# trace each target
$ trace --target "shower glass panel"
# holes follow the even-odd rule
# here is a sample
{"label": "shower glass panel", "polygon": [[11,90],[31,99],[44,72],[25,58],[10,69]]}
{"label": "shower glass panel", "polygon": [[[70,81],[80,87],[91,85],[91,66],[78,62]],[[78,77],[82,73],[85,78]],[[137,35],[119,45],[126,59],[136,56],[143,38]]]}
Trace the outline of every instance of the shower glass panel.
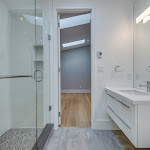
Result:
{"label": "shower glass panel", "polygon": [[49,24],[43,13],[39,3],[34,0],[0,0],[0,34],[1,32],[0,41],[0,150],[31,150],[36,144],[36,142],[50,118],[50,113],[47,105],[49,105],[47,101],[49,94],[46,87],[50,86],[49,85],[48,77],[49,75],[49,69],[44,69],[48,66],[49,52],[49,43],[48,38],[49,28]]}
{"label": "shower glass panel", "polygon": [[40,6],[42,6],[41,3],[43,1],[39,1],[37,0],[36,3],[36,46],[34,47],[33,56],[33,65],[35,72],[37,83],[36,81],[37,103],[37,132],[39,129],[39,132],[43,131],[43,130],[50,121],[50,109],[49,111],[50,102],[48,101],[49,97],[49,90],[48,92],[49,86],[49,62],[49,54],[50,44],[49,34],[50,30],[49,29],[50,25],[47,17],[44,12],[45,10]]}

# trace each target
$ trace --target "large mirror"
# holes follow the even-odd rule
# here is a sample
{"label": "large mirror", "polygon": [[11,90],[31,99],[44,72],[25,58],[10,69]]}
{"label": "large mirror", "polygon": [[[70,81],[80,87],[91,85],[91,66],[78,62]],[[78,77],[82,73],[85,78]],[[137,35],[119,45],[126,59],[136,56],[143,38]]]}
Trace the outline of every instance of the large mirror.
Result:
{"label": "large mirror", "polygon": [[150,0],[135,0],[134,3],[134,87],[140,89],[147,90],[147,81],[150,81]]}

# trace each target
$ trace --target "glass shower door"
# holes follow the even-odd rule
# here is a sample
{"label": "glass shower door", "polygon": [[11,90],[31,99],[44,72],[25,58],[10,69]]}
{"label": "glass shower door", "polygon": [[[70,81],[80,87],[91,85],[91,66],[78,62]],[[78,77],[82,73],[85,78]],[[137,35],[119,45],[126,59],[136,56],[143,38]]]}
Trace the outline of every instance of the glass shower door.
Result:
{"label": "glass shower door", "polygon": [[49,97],[49,48],[49,24],[48,19],[40,7],[39,1],[33,0],[18,0],[12,0],[14,1],[6,0],[0,0],[0,34],[1,32],[0,41],[0,150],[30,150],[33,148],[37,148],[37,144],[36,142],[42,133],[44,128],[45,128],[46,124],[50,123],[50,113],[49,108],[50,104]]}
{"label": "glass shower door", "polygon": [[[44,130],[46,127],[46,125],[50,123],[50,102],[49,98],[50,96],[49,85],[50,87],[49,78],[50,70],[49,66],[50,44],[50,39],[49,35],[50,29],[49,30],[50,25],[47,17],[44,12],[44,8],[42,9],[40,1],[36,1],[36,25],[35,27],[36,31],[36,44],[34,48],[33,57],[34,61],[33,62],[34,71],[34,75],[36,83],[36,102],[37,120],[36,124],[37,130],[37,141],[39,136],[40,135],[44,136]],[[37,144],[37,149],[39,148],[40,150],[38,143]]]}
{"label": "glass shower door", "polygon": [[35,45],[35,1],[17,0],[10,1],[8,0],[0,0],[0,34],[1,32],[0,41],[0,150],[20,150],[22,149],[27,150],[31,150],[35,144],[37,138],[36,125],[36,96],[36,83],[34,79],[33,62],[33,53]]}

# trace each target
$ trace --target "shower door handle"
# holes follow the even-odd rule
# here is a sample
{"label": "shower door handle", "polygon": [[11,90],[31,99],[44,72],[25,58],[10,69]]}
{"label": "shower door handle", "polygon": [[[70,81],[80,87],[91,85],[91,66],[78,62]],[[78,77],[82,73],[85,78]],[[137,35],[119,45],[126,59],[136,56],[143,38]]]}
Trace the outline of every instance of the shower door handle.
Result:
{"label": "shower door handle", "polygon": [[[35,70],[34,73],[34,80],[37,82],[42,82],[43,80],[43,71],[41,70]],[[38,77],[37,75],[39,71],[41,73],[41,77]],[[40,80],[37,79],[40,78]]]}

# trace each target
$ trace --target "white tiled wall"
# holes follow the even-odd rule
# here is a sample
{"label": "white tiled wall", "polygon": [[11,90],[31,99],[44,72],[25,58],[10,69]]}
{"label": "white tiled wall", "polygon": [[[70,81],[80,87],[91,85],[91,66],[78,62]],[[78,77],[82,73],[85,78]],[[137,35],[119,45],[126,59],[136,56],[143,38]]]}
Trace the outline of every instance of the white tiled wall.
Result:
{"label": "white tiled wall", "polygon": [[[9,35],[8,37],[8,32],[5,32],[9,30],[8,19],[8,10],[5,4],[0,0],[0,20],[4,22],[1,22],[0,25],[0,35],[1,33],[0,40],[0,75],[9,75],[9,45],[8,41]],[[10,127],[10,90],[9,86],[10,84],[10,80],[0,80],[0,135],[7,131]]]}

